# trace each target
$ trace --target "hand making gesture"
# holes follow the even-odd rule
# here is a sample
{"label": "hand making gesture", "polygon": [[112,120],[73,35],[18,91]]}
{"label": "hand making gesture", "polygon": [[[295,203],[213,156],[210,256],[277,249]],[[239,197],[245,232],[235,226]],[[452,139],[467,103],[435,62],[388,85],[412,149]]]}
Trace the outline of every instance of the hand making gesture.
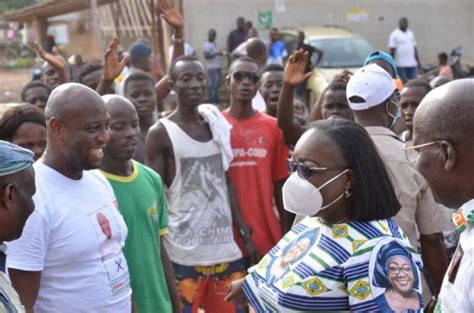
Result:
{"label": "hand making gesture", "polygon": [[122,71],[129,61],[131,56],[128,52],[123,58],[122,61],[119,61],[119,57],[117,52],[119,41],[118,37],[114,37],[111,41],[104,55],[103,79],[107,81],[112,81],[119,76]]}
{"label": "hand making gesture", "polygon": [[35,41],[34,43],[34,47],[39,57],[50,64],[58,73],[60,83],[66,82],[67,78],[67,64],[64,58],[60,55],[59,51],[55,45],[52,49],[52,53],[47,53],[39,43]]}
{"label": "hand making gesture", "polygon": [[182,29],[184,25],[183,17],[182,17],[181,13],[168,2],[168,0],[155,0],[155,5],[158,9],[160,13],[160,17],[164,19],[168,24],[176,30],[178,29]]}
{"label": "hand making gesture", "polygon": [[346,69],[341,72],[335,75],[332,81],[333,82],[338,82],[342,83],[347,84],[349,80],[353,74],[352,72]]}
{"label": "hand making gesture", "polygon": [[301,49],[294,52],[289,58],[285,68],[284,73],[283,81],[284,83],[294,87],[302,83],[308,79],[312,74],[312,72],[305,73],[305,71],[309,57],[308,53]]}

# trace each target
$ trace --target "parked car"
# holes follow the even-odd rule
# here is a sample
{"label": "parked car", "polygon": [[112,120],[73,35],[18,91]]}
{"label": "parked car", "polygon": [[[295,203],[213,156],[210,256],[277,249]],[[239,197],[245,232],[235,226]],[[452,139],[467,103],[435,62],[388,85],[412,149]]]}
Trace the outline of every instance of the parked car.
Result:
{"label": "parked car", "polygon": [[[313,75],[308,79],[307,88],[310,93],[311,101],[311,105],[318,99],[323,91],[336,74],[345,69],[354,71],[363,66],[366,57],[375,50],[364,38],[344,28],[336,26],[323,26],[321,27],[305,27],[301,29],[305,34],[305,39],[306,43],[323,50],[324,54],[319,65],[313,68]],[[294,29],[281,29],[281,39],[285,44],[289,52],[294,51],[297,47],[297,38],[298,30]],[[312,59],[313,66],[315,64],[316,56]]]}

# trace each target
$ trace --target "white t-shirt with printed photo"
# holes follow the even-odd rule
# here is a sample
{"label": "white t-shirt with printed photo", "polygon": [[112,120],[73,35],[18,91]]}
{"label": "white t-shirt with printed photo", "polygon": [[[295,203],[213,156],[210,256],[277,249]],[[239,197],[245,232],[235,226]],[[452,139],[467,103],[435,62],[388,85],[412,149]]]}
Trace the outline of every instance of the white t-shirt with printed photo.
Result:
{"label": "white t-shirt with printed photo", "polygon": [[398,67],[416,67],[418,63],[415,56],[415,48],[417,45],[414,35],[412,31],[408,29],[404,32],[397,28],[397,29],[392,32],[389,38],[389,48],[393,48],[396,49],[395,54],[395,62]]}
{"label": "white t-shirt with printed photo", "polygon": [[128,231],[123,219],[117,208],[117,204],[112,188],[106,179],[97,171],[84,171],[81,180],[71,180],[39,161],[34,164],[37,191],[34,196],[35,210],[28,219],[21,238],[8,244],[8,267],[25,271],[42,271],[38,297],[34,307],[35,313],[92,312],[131,312],[131,294],[130,281],[127,263],[122,251]]}

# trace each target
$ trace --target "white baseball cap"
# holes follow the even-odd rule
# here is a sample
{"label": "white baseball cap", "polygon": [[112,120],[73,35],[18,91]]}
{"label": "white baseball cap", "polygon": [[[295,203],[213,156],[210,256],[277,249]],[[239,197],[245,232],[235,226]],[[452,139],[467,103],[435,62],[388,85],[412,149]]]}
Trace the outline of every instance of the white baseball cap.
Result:
{"label": "white baseball cap", "polygon": [[[348,82],[346,92],[348,102],[351,109],[356,111],[367,110],[380,104],[386,100],[392,95],[396,88],[396,86],[390,74],[381,67],[373,63],[362,68],[355,72]],[[363,99],[363,102],[355,102],[351,101],[352,96],[357,96]]]}

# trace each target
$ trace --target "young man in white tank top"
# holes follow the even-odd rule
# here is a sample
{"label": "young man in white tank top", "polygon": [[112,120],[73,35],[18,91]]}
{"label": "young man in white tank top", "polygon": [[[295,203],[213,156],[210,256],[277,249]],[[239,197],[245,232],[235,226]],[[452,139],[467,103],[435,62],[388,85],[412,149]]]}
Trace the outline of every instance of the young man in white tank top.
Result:
{"label": "young man in white tank top", "polygon": [[164,243],[174,267],[179,292],[186,311],[197,312],[199,306],[208,312],[239,312],[234,303],[225,303],[224,298],[225,292],[231,281],[244,276],[246,265],[239,248],[234,240],[233,225],[237,228],[253,259],[255,250],[248,227],[244,223],[237,207],[233,190],[228,184],[220,145],[214,140],[209,126],[197,112],[206,91],[205,69],[196,57],[185,56],[178,59],[172,63],[169,71],[170,83],[177,96],[177,108],[172,114],[156,123],[149,131],[146,142],[146,164],[159,173],[167,186],[165,193],[168,203],[169,225],[169,233]]}

